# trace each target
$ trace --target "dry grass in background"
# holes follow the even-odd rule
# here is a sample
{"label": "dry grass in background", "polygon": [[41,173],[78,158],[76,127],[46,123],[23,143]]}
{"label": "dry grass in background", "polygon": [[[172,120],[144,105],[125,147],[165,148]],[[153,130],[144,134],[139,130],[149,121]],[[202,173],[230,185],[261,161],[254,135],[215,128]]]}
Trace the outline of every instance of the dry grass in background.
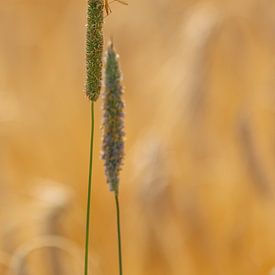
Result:
{"label": "dry grass in background", "polygon": [[[121,182],[122,225],[124,238],[124,266],[126,275],[170,275],[174,274],[205,275],[274,275],[275,257],[274,182],[275,150],[274,97],[275,3],[266,0],[226,1],[167,1],[130,0],[127,7],[116,3],[112,4],[113,13],[106,18],[105,31],[107,37],[111,34],[120,53],[126,89],[127,135],[126,159]],[[89,104],[84,93],[85,67],[85,31],[86,1],[66,0],[10,0],[2,3],[0,9],[0,203],[0,274],[18,275],[37,274],[73,275],[81,273],[84,243],[86,192],[89,133]],[[103,177],[103,164],[99,157],[100,143],[100,119],[96,119],[95,172],[94,189],[98,195],[94,197],[92,267],[95,275],[110,274],[117,268],[115,221],[113,214],[113,200]],[[96,106],[96,117],[101,118],[100,104]]]}

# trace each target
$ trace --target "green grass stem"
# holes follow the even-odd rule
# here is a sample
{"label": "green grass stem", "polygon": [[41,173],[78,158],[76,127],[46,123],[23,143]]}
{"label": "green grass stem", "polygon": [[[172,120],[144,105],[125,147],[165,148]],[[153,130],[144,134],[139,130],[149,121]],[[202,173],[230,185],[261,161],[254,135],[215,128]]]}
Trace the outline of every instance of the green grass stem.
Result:
{"label": "green grass stem", "polygon": [[87,203],[86,228],[86,232],[85,237],[86,235],[85,244],[85,256],[84,275],[88,275],[88,271],[89,253],[89,233],[90,229],[91,203],[92,183],[93,155],[94,133],[94,101],[91,101],[91,128],[90,147],[90,154],[89,169],[88,188],[87,199]]}
{"label": "green grass stem", "polygon": [[123,275],[122,262],[122,250],[121,237],[120,220],[120,211],[119,200],[119,196],[117,192],[115,192],[115,198],[116,208],[117,224],[117,228],[118,246],[118,250],[119,268],[119,274],[122,275]]}

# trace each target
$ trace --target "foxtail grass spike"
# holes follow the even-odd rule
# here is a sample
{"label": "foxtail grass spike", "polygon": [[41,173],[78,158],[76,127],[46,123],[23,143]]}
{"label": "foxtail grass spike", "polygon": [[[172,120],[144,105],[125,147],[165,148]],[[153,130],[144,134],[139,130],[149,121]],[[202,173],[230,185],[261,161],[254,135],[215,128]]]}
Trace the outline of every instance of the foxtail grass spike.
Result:
{"label": "foxtail grass spike", "polygon": [[86,45],[86,68],[87,72],[86,87],[86,94],[91,101],[96,101],[100,93],[102,77],[102,70],[103,62],[102,64],[103,46],[103,29],[104,7],[104,0],[88,0],[87,24]]}
{"label": "foxtail grass spike", "polygon": [[121,73],[118,62],[118,56],[115,51],[112,43],[109,44],[107,55],[105,73],[105,87],[103,95],[103,99],[104,103],[103,108],[103,152],[102,157],[104,161],[106,178],[111,191],[114,191],[115,202],[116,206],[117,226],[119,273],[121,275],[123,275],[122,256],[122,248],[120,218],[119,193],[119,173],[121,168],[124,155],[124,104],[122,100],[123,90],[121,82]]}
{"label": "foxtail grass spike", "polygon": [[104,161],[106,178],[111,191],[118,193],[119,187],[119,172],[120,172],[124,155],[124,104],[122,100],[123,90],[121,82],[121,73],[118,62],[118,56],[114,49],[113,45],[111,42],[107,51],[105,74],[105,87],[103,95],[103,99],[104,103],[103,108],[103,140],[102,157]]}

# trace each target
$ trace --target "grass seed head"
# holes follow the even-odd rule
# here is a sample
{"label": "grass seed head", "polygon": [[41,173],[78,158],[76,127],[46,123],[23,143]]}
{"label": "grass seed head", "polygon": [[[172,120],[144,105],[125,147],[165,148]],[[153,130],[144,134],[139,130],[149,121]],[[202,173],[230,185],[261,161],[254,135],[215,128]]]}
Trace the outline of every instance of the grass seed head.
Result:
{"label": "grass seed head", "polygon": [[118,61],[118,56],[114,49],[112,42],[108,48],[107,53],[105,73],[105,87],[103,95],[104,104],[103,107],[103,140],[102,157],[104,161],[106,178],[111,191],[118,193],[119,185],[119,172],[120,172],[124,155],[124,104],[122,100],[123,90],[121,82],[121,73]]}
{"label": "grass seed head", "polygon": [[104,6],[104,0],[88,0],[87,24],[86,45],[86,68],[87,72],[86,89],[86,93],[89,99],[93,101],[96,101],[100,93],[101,88],[102,74],[102,70],[103,40],[103,28]]}

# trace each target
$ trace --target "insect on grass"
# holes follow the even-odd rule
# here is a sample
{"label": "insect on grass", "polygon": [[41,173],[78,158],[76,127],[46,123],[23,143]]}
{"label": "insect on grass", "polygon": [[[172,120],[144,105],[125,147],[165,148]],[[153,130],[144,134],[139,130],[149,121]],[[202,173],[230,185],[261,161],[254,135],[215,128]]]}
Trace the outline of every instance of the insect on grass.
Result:
{"label": "insect on grass", "polygon": [[110,0],[104,0],[104,5],[107,16],[112,12],[111,7],[110,9],[110,4],[114,2],[119,2],[119,3],[124,5],[128,5],[128,3],[124,1],[120,0],[114,0],[110,2],[108,1]]}

